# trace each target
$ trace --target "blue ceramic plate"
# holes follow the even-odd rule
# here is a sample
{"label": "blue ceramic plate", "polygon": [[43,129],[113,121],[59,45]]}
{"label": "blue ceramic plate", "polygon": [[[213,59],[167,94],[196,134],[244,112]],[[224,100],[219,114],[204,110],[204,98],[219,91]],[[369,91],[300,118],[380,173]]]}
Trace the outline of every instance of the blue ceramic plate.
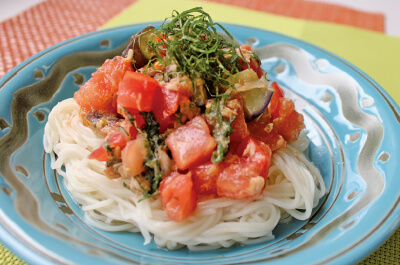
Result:
{"label": "blue ceramic plate", "polygon": [[276,237],[273,241],[247,246],[238,245],[227,249],[203,252],[191,252],[186,249],[169,251],[156,247],[153,243],[144,246],[141,234],[128,233],[110,233],[94,229],[84,222],[81,209],[72,199],[63,186],[61,177],[51,170],[48,156],[44,153],[42,141],[44,128],[49,112],[56,103],[73,95],[78,88],[105,59],[121,53],[131,35],[148,25],[143,24],[110,29],[92,33],[63,42],[40,53],[18,66],[1,79],[0,86],[0,202],[0,240],[26,262],[38,264],[140,264],[153,264],[161,262],[171,264],[222,264],[226,263],[309,264],[347,264],[357,262],[379,246],[399,226],[400,202],[399,154],[400,144],[398,139],[400,116],[399,108],[381,87],[357,68],[340,58],[324,50],[305,42],[268,31],[235,25],[225,25],[239,43],[250,43],[262,60],[262,67],[269,72],[270,79],[280,83],[288,96],[294,99],[298,110],[304,114],[310,141],[310,158],[321,171],[329,192],[321,201],[308,221],[292,221],[278,226],[274,231]]}

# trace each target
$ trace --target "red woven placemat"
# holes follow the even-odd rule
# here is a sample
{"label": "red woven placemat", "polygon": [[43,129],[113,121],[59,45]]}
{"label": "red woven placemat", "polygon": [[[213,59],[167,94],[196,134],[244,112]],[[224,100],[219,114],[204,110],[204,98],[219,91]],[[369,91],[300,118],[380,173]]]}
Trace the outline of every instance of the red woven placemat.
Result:
{"label": "red woven placemat", "polygon": [[39,4],[12,18],[0,23],[0,77],[17,65],[26,59],[46,48],[65,40],[96,30],[114,16],[131,4],[136,0],[120,0],[116,1],[112,0],[49,0]]}

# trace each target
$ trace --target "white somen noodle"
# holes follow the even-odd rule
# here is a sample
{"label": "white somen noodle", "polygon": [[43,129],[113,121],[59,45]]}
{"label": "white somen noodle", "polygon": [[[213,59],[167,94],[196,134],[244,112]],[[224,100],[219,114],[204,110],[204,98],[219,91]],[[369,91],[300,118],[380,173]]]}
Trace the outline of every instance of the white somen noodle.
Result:
{"label": "white somen noodle", "polygon": [[76,202],[81,205],[87,222],[94,227],[108,231],[125,231],[140,232],[144,238],[144,244],[148,244],[153,238],[157,245],[171,249],[187,246],[190,250],[205,250],[231,246],[237,243],[248,244],[266,241],[274,238],[272,232],[279,222],[286,222],[293,218],[304,220],[310,217],[312,210],[326,192],[324,182],[318,170],[305,156],[302,151],[307,148],[308,142],[305,137],[301,137],[298,144],[281,149],[273,153],[267,184],[263,194],[257,198],[244,200],[217,198],[200,201],[194,214],[180,223],[169,220],[158,197],[141,200],[141,196],[124,187],[124,178],[110,180],[104,175],[105,163],[86,158],[92,151],[102,144],[103,138],[82,123],[82,119],[79,115],[79,107],[74,99],[67,99],[55,106],[50,114],[45,128],[44,143],[45,151],[51,155],[51,167],[64,178],[66,188],[71,194]]}

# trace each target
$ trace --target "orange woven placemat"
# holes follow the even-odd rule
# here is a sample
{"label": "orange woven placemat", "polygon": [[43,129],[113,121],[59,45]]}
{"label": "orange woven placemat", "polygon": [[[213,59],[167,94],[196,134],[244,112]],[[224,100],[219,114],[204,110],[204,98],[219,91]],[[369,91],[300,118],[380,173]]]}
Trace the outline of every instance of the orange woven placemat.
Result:
{"label": "orange woven placemat", "polygon": [[385,32],[385,19],[384,14],[363,12],[338,5],[327,3],[309,1],[289,0],[253,0],[249,1],[237,0],[208,0],[208,1],[240,6],[246,8],[279,15],[310,20],[329,22],[346,25],[379,32]]}

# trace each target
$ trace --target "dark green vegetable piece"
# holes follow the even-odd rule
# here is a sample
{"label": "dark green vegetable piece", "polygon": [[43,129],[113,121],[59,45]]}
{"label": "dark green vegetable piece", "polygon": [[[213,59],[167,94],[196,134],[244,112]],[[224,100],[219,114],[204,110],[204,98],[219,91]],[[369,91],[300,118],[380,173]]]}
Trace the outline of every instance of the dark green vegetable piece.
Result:
{"label": "dark green vegetable piece", "polygon": [[245,116],[247,121],[251,121],[259,116],[264,112],[268,105],[272,97],[274,90],[267,85],[260,81],[251,84],[248,88],[243,90],[238,89],[237,94],[240,95],[243,101],[243,107]]}
{"label": "dark green vegetable piece", "polygon": [[156,56],[154,50],[148,45],[149,41],[153,39],[153,35],[155,30],[155,28],[151,26],[148,26],[141,31],[137,33],[131,37],[130,42],[127,47],[122,54],[123,57],[129,57],[129,50],[133,50],[133,66],[138,69],[146,65],[152,58]]}
{"label": "dark green vegetable piece", "polygon": [[145,28],[139,36],[138,39],[139,47],[141,52],[147,60],[150,60],[156,56],[156,55],[155,51],[147,44],[151,41],[153,41],[154,34],[155,30],[155,28],[151,26],[149,26]]}

